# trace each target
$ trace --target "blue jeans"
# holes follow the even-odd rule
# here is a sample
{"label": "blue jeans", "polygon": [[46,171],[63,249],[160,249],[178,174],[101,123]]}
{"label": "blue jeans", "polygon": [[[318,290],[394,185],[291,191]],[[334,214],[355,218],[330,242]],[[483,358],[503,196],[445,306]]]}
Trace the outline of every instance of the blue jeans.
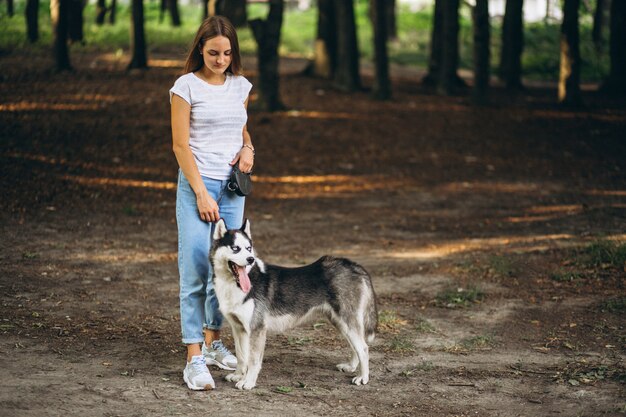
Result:
{"label": "blue jeans", "polygon": [[[212,269],[208,258],[211,246],[214,223],[208,223],[201,220],[198,212],[196,196],[188,181],[179,169],[176,205],[176,214],[178,229],[178,263],[180,279],[180,309],[182,336],[182,342],[186,344],[199,343],[204,340],[203,329],[220,330],[223,318],[220,312],[212,281]],[[202,177],[204,183],[209,193],[218,204],[220,217],[224,220],[228,229],[234,229],[242,227],[245,199],[226,189],[228,180],[219,180]]]}

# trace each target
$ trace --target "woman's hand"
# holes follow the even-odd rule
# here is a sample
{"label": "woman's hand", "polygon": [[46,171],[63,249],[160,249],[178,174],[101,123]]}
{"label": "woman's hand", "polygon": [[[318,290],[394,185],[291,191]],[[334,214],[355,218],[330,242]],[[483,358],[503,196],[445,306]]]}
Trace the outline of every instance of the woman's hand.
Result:
{"label": "woman's hand", "polygon": [[250,147],[244,146],[237,154],[230,164],[233,166],[237,163],[239,163],[239,168],[242,172],[247,173],[251,172],[254,164],[254,152]]}
{"label": "woman's hand", "polygon": [[203,221],[208,222],[217,222],[220,218],[218,205],[215,200],[211,197],[206,190],[196,195],[197,201],[197,205],[200,217]]}

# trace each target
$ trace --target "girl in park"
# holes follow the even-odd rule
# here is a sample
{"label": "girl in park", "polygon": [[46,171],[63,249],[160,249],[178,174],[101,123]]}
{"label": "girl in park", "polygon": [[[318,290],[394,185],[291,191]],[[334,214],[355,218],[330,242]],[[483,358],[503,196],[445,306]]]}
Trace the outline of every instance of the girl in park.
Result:
{"label": "girl in park", "polygon": [[237,34],[232,24],[225,17],[215,16],[205,20],[198,30],[185,64],[184,73],[170,90],[173,148],[179,167],[176,206],[176,214],[178,229],[178,263],[180,279],[180,305],[182,341],[187,346],[187,362],[183,372],[184,379],[191,390],[212,389],[216,386],[206,364],[230,370],[236,369],[237,359],[224,345],[219,337],[223,319],[220,313],[211,278],[212,274],[209,255],[214,225],[221,217],[229,229],[240,228],[242,224],[245,199],[228,190],[227,186],[233,165],[238,164],[241,172],[251,172],[255,153],[247,127],[247,106],[251,83],[240,74],[242,69]]}

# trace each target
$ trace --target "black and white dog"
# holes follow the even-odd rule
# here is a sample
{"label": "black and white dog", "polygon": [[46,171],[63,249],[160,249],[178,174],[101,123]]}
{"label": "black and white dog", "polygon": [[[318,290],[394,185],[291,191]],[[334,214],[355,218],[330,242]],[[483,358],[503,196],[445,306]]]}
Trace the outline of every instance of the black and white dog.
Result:
{"label": "black and white dog", "polygon": [[256,257],[251,238],[250,223],[247,219],[240,230],[228,230],[222,219],[216,223],[210,259],[213,269],[214,288],[219,302],[220,309],[232,328],[238,362],[236,371],[225,378],[236,383],[236,388],[249,390],[255,386],[262,364],[267,332],[281,332],[300,324],[321,317],[327,318],[348,341],[352,349],[352,355],[349,362],[337,365],[338,369],[345,372],[358,372],[351,382],[356,385],[367,384],[369,380],[369,354],[368,343],[374,339],[378,319],[376,300],[370,276],[361,266],[347,259],[326,256],[309,265],[295,268],[266,265]]}

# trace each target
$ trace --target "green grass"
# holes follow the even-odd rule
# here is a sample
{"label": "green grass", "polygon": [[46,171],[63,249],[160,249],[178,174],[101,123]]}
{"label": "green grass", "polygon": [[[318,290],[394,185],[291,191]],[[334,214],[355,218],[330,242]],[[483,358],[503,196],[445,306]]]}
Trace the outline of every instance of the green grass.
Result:
{"label": "green grass", "polygon": [[610,299],[602,303],[601,308],[603,311],[607,311],[613,313],[626,313],[626,297],[619,297],[617,298]]}
{"label": "green grass", "polygon": [[406,335],[396,335],[387,343],[387,347],[391,352],[398,353],[409,353],[415,351],[415,347],[410,337]]}
{"label": "green grass", "polygon": [[495,343],[493,337],[488,335],[480,335],[465,339],[461,341],[460,345],[468,350],[472,350],[487,349],[492,347]]}
{"label": "green grass", "polygon": [[550,279],[557,282],[567,282],[576,281],[581,279],[585,276],[583,274],[578,272],[564,271],[558,271],[550,274]]}
{"label": "green grass", "polygon": [[489,268],[496,276],[507,277],[513,276],[519,273],[519,269],[515,263],[511,258],[505,256],[499,255],[493,255],[489,257],[488,261]]}
{"label": "green grass", "polygon": [[416,329],[419,333],[436,333],[437,331],[434,325],[427,320],[422,318],[418,318],[417,320]]}
{"label": "green grass", "polygon": [[598,267],[624,269],[626,266],[626,243],[619,243],[605,240],[601,240],[592,243],[582,250],[581,262],[586,266],[591,267]]}
{"label": "green grass", "polygon": [[[389,44],[390,59],[392,63],[425,69],[428,62],[432,20],[432,11],[430,7],[415,12],[404,6],[400,6],[397,17],[398,37]],[[145,28],[149,52],[180,50],[182,57],[194,36],[202,17],[202,8],[196,4],[179,6],[183,25],[178,28],[172,28],[168,14],[159,22],[159,2],[145,2]],[[525,47],[522,59],[524,78],[557,80],[559,63],[559,38],[560,24],[550,23],[526,23],[525,30]],[[87,4],[84,13],[85,45],[72,45],[71,52],[86,51],[115,52],[129,50],[130,18],[130,5],[118,4],[116,25],[95,26],[95,3]],[[31,48],[41,51],[51,49],[52,39],[48,1],[41,1],[39,17],[40,39],[36,45],[31,45],[26,41],[24,14],[25,0],[15,3],[15,15],[10,19],[2,7],[0,19],[0,50],[11,50],[21,48]],[[317,12],[314,8],[304,11],[289,7],[285,13],[281,37],[280,54],[293,56],[312,57],[316,32]],[[609,63],[607,44],[601,54],[597,52],[591,40],[591,24],[588,18],[581,18],[581,29],[582,81],[593,81],[602,79],[608,72]],[[355,3],[358,42],[361,57],[366,60],[373,60],[372,28],[368,15],[368,2],[359,0]],[[459,40],[460,68],[471,68],[473,64],[472,25],[467,5],[461,8]],[[500,20],[492,19],[492,70],[495,74],[499,58],[500,38]],[[245,54],[253,54],[256,50],[256,44],[248,27],[238,30],[241,50]],[[251,4],[248,9],[249,19],[265,17],[267,11],[267,5]]]}
{"label": "green grass", "polygon": [[445,289],[436,296],[435,302],[437,306],[449,308],[461,308],[468,307],[473,304],[481,302],[485,296],[484,292],[478,288],[473,286],[468,288],[456,288],[456,287]]}

